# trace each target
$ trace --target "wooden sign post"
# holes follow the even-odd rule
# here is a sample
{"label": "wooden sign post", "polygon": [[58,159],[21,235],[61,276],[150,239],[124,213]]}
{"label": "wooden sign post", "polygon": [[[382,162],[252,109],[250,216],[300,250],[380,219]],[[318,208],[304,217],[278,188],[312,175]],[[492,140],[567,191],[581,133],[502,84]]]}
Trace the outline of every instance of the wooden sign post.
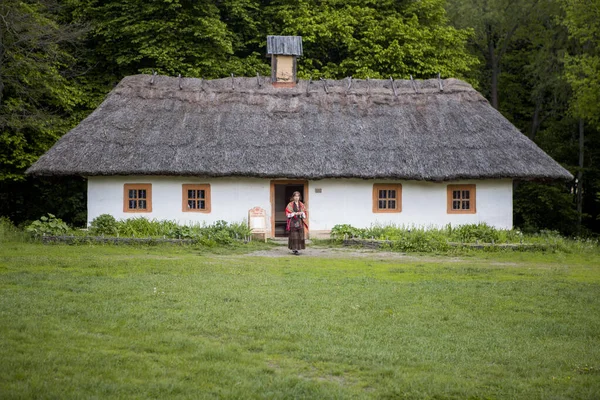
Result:
{"label": "wooden sign post", "polygon": [[255,207],[250,209],[248,213],[248,221],[249,227],[253,236],[262,234],[264,236],[264,240],[266,243],[268,234],[267,229],[267,218],[266,211],[259,207]]}

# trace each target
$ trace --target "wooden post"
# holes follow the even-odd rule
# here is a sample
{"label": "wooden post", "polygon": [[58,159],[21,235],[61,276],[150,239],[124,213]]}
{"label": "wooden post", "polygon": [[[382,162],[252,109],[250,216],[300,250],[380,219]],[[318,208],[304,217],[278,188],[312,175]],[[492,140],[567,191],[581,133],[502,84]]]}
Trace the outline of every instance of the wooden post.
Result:
{"label": "wooden post", "polygon": [[415,81],[414,82],[413,77],[411,73],[410,78],[411,84],[415,93],[419,93],[418,92]]}
{"label": "wooden post", "polygon": [[323,81],[324,85],[324,89],[327,94],[330,92],[328,90],[327,81],[323,78],[321,76],[320,80]]}

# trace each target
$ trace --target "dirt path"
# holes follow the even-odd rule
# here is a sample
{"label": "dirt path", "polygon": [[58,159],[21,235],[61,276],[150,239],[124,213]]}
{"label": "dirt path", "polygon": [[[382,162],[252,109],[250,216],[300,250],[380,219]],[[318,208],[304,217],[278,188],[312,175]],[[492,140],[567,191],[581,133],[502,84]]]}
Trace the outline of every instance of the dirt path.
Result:
{"label": "dirt path", "polygon": [[[311,246],[306,249],[301,251],[299,257],[338,258],[370,258],[380,260],[389,260],[424,261],[439,261],[441,257],[435,257],[424,255],[408,255],[404,253],[382,251],[367,249],[362,249],[339,247],[321,247]],[[295,257],[286,246],[280,246],[267,250],[263,250],[252,252],[244,256],[267,257]],[[444,262],[459,262],[461,259],[453,257],[443,257]]]}

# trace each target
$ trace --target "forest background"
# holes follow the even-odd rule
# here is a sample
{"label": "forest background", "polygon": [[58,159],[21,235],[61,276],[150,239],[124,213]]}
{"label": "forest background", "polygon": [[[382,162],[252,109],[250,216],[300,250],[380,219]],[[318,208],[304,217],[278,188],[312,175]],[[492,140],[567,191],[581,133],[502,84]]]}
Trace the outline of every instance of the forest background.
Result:
{"label": "forest background", "polygon": [[557,230],[566,235],[600,235],[600,73],[600,0],[238,0],[1,0],[0,5],[0,214],[21,225],[50,212],[72,224],[82,226],[86,224],[86,184],[84,178],[38,178],[24,176],[26,168],[100,104],[108,92],[126,75],[153,72],[174,76],[214,78],[237,76],[269,75],[270,67],[266,54],[266,35],[302,35],[305,55],[299,60],[299,78],[410,78],[454,77],[466,80],[487,97],[493,106],[577,178],[572,182],[515,182],[514,223],[524,231]]}

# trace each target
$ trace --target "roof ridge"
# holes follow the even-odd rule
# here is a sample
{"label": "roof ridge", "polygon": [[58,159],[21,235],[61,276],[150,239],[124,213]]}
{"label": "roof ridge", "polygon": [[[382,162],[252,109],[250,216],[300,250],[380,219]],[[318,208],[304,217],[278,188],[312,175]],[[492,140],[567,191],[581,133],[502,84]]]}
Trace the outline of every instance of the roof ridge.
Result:
{"label": "roof ridge", "polygon": [[469,83],[455,78],[437,79],[439,78],[411,80],[407,79],[355,79],[350,77],[343,79],[322,79],[318,81],[299,79],[295,87],[287,88],[277,88],[272,85],[270,77],[233,77],[212,79],[173,77],[161,75],[152,75],[140,74],[126,77],[118,84],[116,88],[141,88],[168,91],[181,91],[185,92],[194,91],[231,92],[237,91],[278,95],[291,95],[315,93],[353,95],[389,95],[395,97],[400,95],[421,94],[451,94],[464,92],[480,95]]}

